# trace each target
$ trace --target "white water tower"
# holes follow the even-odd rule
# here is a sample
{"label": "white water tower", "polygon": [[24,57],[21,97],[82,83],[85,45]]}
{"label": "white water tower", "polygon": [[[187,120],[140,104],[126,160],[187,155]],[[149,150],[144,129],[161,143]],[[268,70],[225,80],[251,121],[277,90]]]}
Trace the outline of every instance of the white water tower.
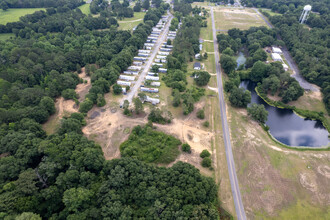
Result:
{"label": "white water tower", "polygon": [[312,7],[311,5],[308,5],[304,6],[304,8],[299,20],[299,21],[301,24],[305,23],[308,18],[310,12],[311,12]]}

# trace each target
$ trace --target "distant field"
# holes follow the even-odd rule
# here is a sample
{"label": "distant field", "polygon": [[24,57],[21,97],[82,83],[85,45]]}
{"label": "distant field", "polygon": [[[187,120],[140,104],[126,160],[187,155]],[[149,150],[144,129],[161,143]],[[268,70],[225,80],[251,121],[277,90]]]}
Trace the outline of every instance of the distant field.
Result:
{"label": "distant field", "polygon": [[124,30],[130,30],[132,29],[139,24],[143,22],[144,15],[147,13],[143,12],[135,12],[134,15],[134,17],[130,18],[125,18],[121,20],[118,20],[119,26],[119,28],[117,29]]}
{"label": "distant field", "polygon": [[261,11],[261,10],[266,12],[270,14],[272,16],[282,15],[279,13],[273,12],[269,9],[265,8],[262,8],[258,10]]}
{"label": "distant field", "polygon": [[87,15],[91,14],[90,9],[90,4],[83,4],[85,5],[80,5],[82,6],[78,7],[82,12],[82,13]]}
{"label": "distant field", "polygon": [[0,34],[0,41],[4,41],[10,38],[10,37],[14,37],[15,35],[11,33],[6,33],[4,34]]}
{"label": "distant field", "polygon": [[224,9],[218,9],[214,11],[215,13],[215,21],[216,29],[219,30],[227,30],[233,28],[238,28],[244,30],[248,29],[253,26],[267,26],[266,24],[260,16],[254,11],[250,9],[228,9],[222,8]]}
{"label": "distant field", "polygon": [[9,9],[5,11],[4,12],[1,8],[0,11],[0,24],[6,24],[9,22],[14,22],[19,21],[19,18],[27,14],[31,14],[35,12],[35,11],[44,10],[46,9],[42,8],[21,8],[19,9]]}

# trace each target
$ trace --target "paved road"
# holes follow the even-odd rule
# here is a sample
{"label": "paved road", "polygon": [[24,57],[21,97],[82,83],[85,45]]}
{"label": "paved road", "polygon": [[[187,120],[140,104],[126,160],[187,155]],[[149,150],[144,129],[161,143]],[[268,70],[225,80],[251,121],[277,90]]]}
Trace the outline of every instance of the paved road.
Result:
{"label": "paved road", "polygon": [[[285,45],[282,49],[283,55],[285,59],[288,63],[290,68],[292,69],[293,73],[291,76],[297,80],[302,88],[306,90],[317,91],[319,91],[319,88],[305,80],[301,74],[300,73],[299,69],[293,59],[286,46]],[[269,27],[269,28],[273,28],[273,26],[265,17],[262,13],[261,14],[257,8],[253,8],[253,11],[254,9],[266,23]],[[281,40],[281,38],[278,34],[277,38],[280,40]]]}
{"label": "paved road", "polygon": [[139,76],[137,81],[136,81],[134,85],[127,94],[128,95],[124,96],[120,103],[122,106],[124,102],[124,100],[128,100],[131,104],[134,96],[138,91],[142,82],[144,81],[145,77],[149,71],[155,57],[156,56],[161,45],[165,40],[168,32],[171,21],[173,17],[172,14],[169,13],[169,18],[160,36],[155,44],[153,48],[153,51],[148,58],[148,59],[143,67],[143,71],[142,72]]}
{"label": "paved road", "polygon": [[231,146],[229,130],[226,113],[226,107],[223,93],[223,89],[221,71],[220,65],[219,63],[220,57],[218,49],[218,45],[216,35],[216,31],[214,19],[213,7],[211,7],[211,13],[213,33],[214,46],[215,56],[216,69],[217,77],[218,91],[220,106],[222,123],[224,143],[225,145],[227,163],[232,192],[234,200],[235,209],[236,209],[237,218],[240,220],[245,220],[246,216],[243,205],[240,192],[238,181],[236,173],[234,160]]}

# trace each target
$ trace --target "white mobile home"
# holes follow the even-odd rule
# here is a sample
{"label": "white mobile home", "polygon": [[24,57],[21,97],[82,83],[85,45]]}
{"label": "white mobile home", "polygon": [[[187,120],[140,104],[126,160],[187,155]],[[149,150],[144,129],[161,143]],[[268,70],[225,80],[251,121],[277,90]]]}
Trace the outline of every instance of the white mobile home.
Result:
{"label": "white mobile home", "polygon": [[138,66],[130,66],[126,69],[131,70],[135,70],[136,71],[137,70],[141,70],[142,67]]}
{"label": "white mobile home", "polygon": [[138,75],[138,71],[123,71],[124,74],[131,75]]}
{"label": "white mobile home", "polygon": [[157,93],[158,93],[159,90],[157,88],[153,88],[141,87],[140,90],[144,92]]}
{"label": "white mobile home", "polygon": [[276,61],[284,62],[283,61],[281,57],[280,54],[276,53],[272,53],[271,55],[273,60]]}
{"label": "white mobile home", "polygon": [[149,46],[146,46],[145,49],[147,50],[151,50],[153,48]]}
{"label": "white mobile home", "polygon": [[138,56],[141,57],[148,57],[150,55],[147,53],[138,53]]}
{"label": "white mobile home", "polygon": [[170,48],[160,48],[160,51],[165,52],[169,52],[173,50]]}
{"label": "white mobile home", "polygon": [[127,86],[131,86],[132,83],[131,82],[123,81],[119,81],[118,79],[117,83],[118,85]]}
{"label": "white mobile home", "polygon": [[154,106],[155,105],[160,103],[160,100],[155,98],[152,98],[148,96],[147,95],[146,99],[147,102],[151,102]]}
{"label": "white mobile home", "polygon": [[159,82],[150,82],[152,83],[149,85],[153,86],[158,87],[162,84]]}
{"label": "white mobile home", "polygon": [[133,60],[136,61],[145,61],[148,59],[145,57],[134,57]]}
{"label": "white mobile home", "polygon": [[160,67],[163,67],[163,64],[159,63],[152,63],[152,65],[156,65]]}
{"label": "white mobile home", "polygon": [[133,61],[133,65],[139,66],[143,65],[143,62],[135,61]]}
{"label": "white mobile home", "polygon": [[146,76],[146,78],[145,76],[146,80],[158,81],[159,79],[158,75],[157,77],[155,76]]}
{"label": "white mobile home", "polygon": [[161,59],[166,59],[167,56],[157,55],[156,58]]}
{"label": "white mobile home", "polygon": [[144,43],[144,46],[148,46],[153,47],[154,45],[154,43]]}
{"label": "white mobile home", "polygon": [[163,68],[159,68],[159,72],[163,73],[167,73],[167,69]]}
{"label": "white mobile home", "polygon": [[170,53],[168,52],[164,52],[160,51],[159,53],[158,51],[158,55],[168,56]]}
{"label": "white mobile home", "polygon": [[145,53],[150,54],[151,50],[144,50],[140,49],[139,51],[138,49],[138,53]]}
{"label": "white mobile home", "polygon": [[152,72],[148,72],[148,74],[146,75],[152,76],[159,75],[156,73]]}
{"label": "white mobile home", "polygon": [[135,76],[120,75],[119,78],[119,79],[127,81],[134,81],[135,80]]}

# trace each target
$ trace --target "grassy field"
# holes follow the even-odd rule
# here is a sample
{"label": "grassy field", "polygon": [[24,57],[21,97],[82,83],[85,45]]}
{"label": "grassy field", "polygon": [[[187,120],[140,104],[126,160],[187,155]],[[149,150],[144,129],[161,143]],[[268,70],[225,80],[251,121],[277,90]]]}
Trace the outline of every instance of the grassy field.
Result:
{"label": "grassy field", "polygon": [[134,17],[130,18],[125,18],[121,20],[118,20],[119,25],[118,29],[123,30],[130,30],[132,29],[139,24],[143,22],[144,15],[147,14],[144,12],[135,12],[134,15]]}
{"label": "grassy field", "polygon": [[274,12],[273,13],[270,9],[264,8],[260,8],[259,11],[262,11],[260,10],[265,11],[268,13],[272,16],[282,15],[282,14]]}
{"label": "grassy field", "polygon": [[83,13],[87,15],[91,14],[90,9],[90,4],[83,4],[85,5],[81,5],[79,8],[82,12]]}
{"label": "grassy field", "polygon": [[4,12],[1,8],[0,11],[0,24],[6,24],[9,22],[14,22],[19,21],[19,18],[27,14],[31,14],[35,12],[35,11],[44,10],[46,9],[42,8],[21,8],[19,9],[9,9],[5,11]]}
{"label": "grassy field", "polygon": [[217,9],[213,12],[215,12],[215,21],[216,29],[219,30],[227,30],[233,28],[238,28],[244,30],[248,29],[253,26],[267,26],[263,19],[254,11],[251,9],[228,9],[225,8],[221,9]]}
{"label": "grassy field", "polygon": [[5,34],[0,34],[0,41],[4,41],[10,38],[11,37],[15,37],[15,34],[9,33],[3,33]]}

